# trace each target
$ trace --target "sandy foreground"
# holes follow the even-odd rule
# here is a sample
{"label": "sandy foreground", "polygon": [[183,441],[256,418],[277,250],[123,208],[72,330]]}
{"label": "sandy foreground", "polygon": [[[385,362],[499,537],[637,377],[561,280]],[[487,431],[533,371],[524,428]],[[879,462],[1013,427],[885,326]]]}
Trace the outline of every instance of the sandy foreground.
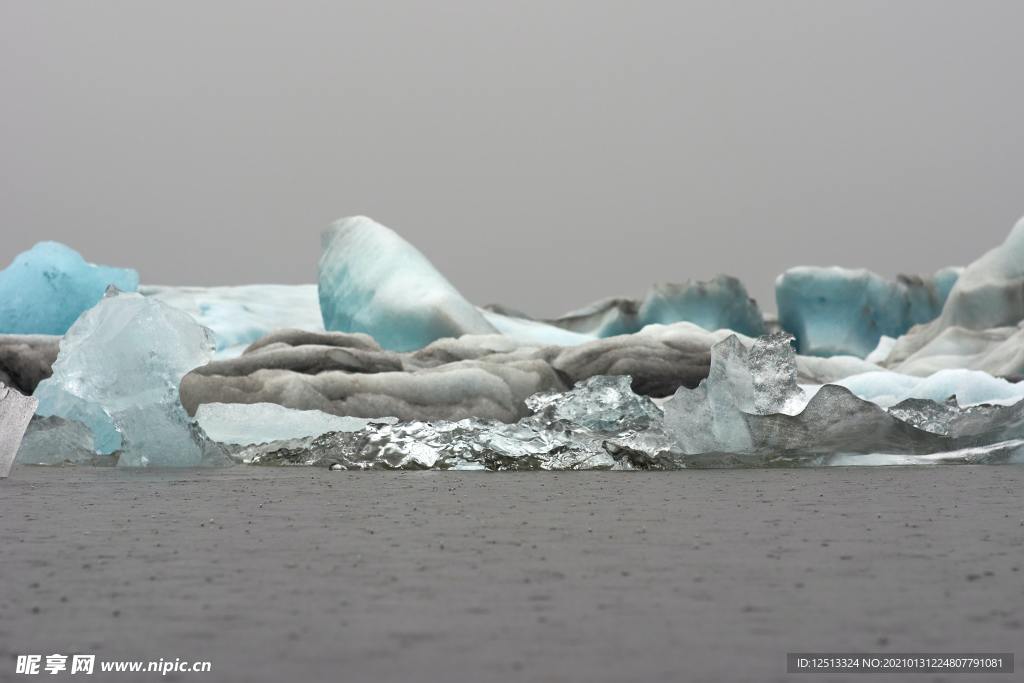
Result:
{"label": "sandy foreground", "polygon": [[[603,681],[1024,680],[1024,466],[695,471],[663,473],[578,473],[330,472],[322,469],[237,467],[225,470],[132,471],[102,468],[18,468],[0,486],[0,680],[33,680],[14,675],[16,654],[93,653],[100,659],[212,661],[212,673],[168,674],[163,680],[270,681]],[[1018,674],[978,676],[786,676],[785,653],[795,651],[1016,651]],[[161,680],[160,674],[97,674],[90,677],[39,676],[46,680]]]}

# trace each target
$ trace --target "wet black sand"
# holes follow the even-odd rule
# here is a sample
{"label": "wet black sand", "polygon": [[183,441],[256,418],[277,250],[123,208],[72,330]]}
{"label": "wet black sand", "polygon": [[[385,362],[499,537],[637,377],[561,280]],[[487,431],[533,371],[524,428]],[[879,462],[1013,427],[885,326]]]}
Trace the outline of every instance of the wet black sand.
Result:
{"label": "wet black sand", "polygon": [[[167,675],[163,680],[270,681],[603,681],[960,680],[954,676],[786,676],[785,653],[792,650],[939,651],[1024,651],[1024,467],[948,467],[701,471],[665,473],[358,473],[240,467],[218,471],[120,471],[115,469],[17,467],[0,489],[0,680],[13,679],[16,653],[96,653],[99,658],[212,660],[212,674]],[[961,680],[1022,680],[1020,674],[966,677]],[[134,680],[122,673],[108,680]]]}

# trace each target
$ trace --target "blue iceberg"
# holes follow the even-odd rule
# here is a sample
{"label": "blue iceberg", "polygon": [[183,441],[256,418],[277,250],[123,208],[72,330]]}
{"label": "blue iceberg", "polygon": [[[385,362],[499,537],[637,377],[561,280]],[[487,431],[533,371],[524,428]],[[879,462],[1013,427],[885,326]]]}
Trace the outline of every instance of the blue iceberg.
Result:
{"label": "blue iceberg", "polygon": [[775,287],[780,326],[795,337],[799,354],[818,356],[849,355],[864,358],[874,350],[883,336],[898,337],[915,325],[927,322],[939,315],[959,273],[959,269],[945,268],[929,278],[901,276],[895,280],[889,280],[867,270],[835,267],[798,267],[785,271],[776,281]]}
{"label": "blue iceberg", "polygon": [[720,275],[708,281],[693,281],[657,284],[649,290],[642,301],[622,298],[608,298],[549,321],[552,325],[580,334],[601,338],[634,333],[648,325],[689,322],[710,331],[726,329],[748,336],[758,336],[765,333],[765,325],[762,314],[755,300],[750,297],[741,281],[734,277]]}
{"label": "blue iceberg", "polygon": [[440,338],[457,337],[467,334],[493,334],[497,331],[418,250],[392,230],[365,216],[338,219],[323,235],[323,251],[319,263],[319,301],[325,329],[331,331],[368,333],[385,349],[397,351],[417,350]]}
{"label": "blue iceberg", "polygon": [[0,333],[15,334],[64,334],[82,313],[95,305],[102,298],[107,287],[112,285],[123,291],[135,291],[140,279],[135,270],[96,265],[86,262],[77,251],[58,242],[45,241],[38,243],[31,249],[18,255],[8,267],[0,272]]}

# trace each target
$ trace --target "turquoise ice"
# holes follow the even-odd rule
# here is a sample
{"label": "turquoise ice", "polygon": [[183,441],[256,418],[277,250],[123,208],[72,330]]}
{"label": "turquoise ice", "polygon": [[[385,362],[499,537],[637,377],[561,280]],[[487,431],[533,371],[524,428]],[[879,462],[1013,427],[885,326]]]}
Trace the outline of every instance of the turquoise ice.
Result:
{"label": "turquoise ice", "polygon": [[107,287],[112,285],[123,291],[133,291],[138,288],[139,278],[135,270],[89,264],[75,250],[58,242],[44,241],[17,256],[7,268],[0,272],[0,333],[17,334],[64,334],[81,314],[96,304],[102,297]]}
{"label": "turquoise ice", "polygon": [[329,331],[369,333],[384,349],[399,351],[417,350],[438,339],[469,334],[492,334],[497,331],[434,267],[423,254],[392,230],[366,217],[359,216],[339,219],[322,235],[323,252],[319,262],[319,297],[324,326]]}
{"label": "turquoise ice", "polygon": [[658,284],[650,288],[643,300],[619,298],[604,299],[549,321],[553,325],[569,331],[600,338],[635,333],[647,325],[690,322],[710,331],[726,329],[748,336],[759,336],[766,331],[762,314],[755,300],[751,298],[740,279],[725,275],[719,275],[709,280]]}
{"label": "turquoise ice", "polygon": [[864,358],[877,346],[882,336],[899,337],[914,325],[927,322],[938,316],[959,274],[959,269],[951,268],[940,270],[931,278],[901,276],[895,280],[889,280],[867,270],[835,267],[797,267],[787,271],[778,277],[775,284],[779,321],[782,328],[795,336],[798,353],[817,356],[850,355]]}

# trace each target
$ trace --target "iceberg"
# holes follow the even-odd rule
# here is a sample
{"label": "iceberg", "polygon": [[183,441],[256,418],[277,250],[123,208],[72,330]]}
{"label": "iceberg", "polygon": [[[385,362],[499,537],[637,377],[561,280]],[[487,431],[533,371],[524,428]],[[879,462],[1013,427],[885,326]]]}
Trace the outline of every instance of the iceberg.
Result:
{"label": "iceberg", "polygon": [[878,405],[857,397],[847,388],[831,384],[824,385],[808,400],[796,381],[796,362],[792,347],[780,336],[758,338],[748,352],[736,337],[730,337],[712,347],[711,369],[707,378],[695,389],[680,388],[665,405],[665,428],[683,453],[690,455],[758,456],[751,464],[789,463],[810,457],[840,453],[929,453],[953,450],[953,441],[948,437],[919,429],[891,415]]}
{"label": "iceberg", "polygon": [[747,453],[754,449],[753,437],[745,416],[790,412],[803,406],[803,392],[797,383],[797,370],[789,335],[778,334],[758,338],[749,349],[733,334],[712,348],[709,374],[695,389],[681,387],[665,405],[666,428],[670,431],[683,451],[690,454],[723,451],[733,453]]}
{"label": "iceberg", "polygon": [[593,340],[595,336],[564,329],[555,325],[526,318],[508,315],[485,309],[481,309],[481,315],[501,334],[507,336],[521,343],[542,346],[575,346]]}
{"label": "iceberg", "polygon": [[191,415],[205,403],[273,403],[300,410],[320,410],[328,414],[370,418],[394,416],[402,420],[457,420],[482,417],[511,423],[526,415],[525,399],[538,392],[565,391],[574,384],[597,375],[631,376],[635,392],[656,397],[670,396],[680,385],[694,386],[707,375],[711,345],[730,333],[726,331],[709,332],[687,322],[670,325],[651,325],[639,333],[589,341],[575,346],[528,345],[504,335],[467,335],[457,339],[440,339],[417,351],[405,353],[383,350],[369,335],[281,330],[254,344],[237,358],[216,360],[187,374],[181,385],[182,403]]}
{"label": "iceberg", "polygon": [[94,449],[93,433],[84,423],[55,416],[37,416],[31,420],[17,455],[17,462],[22,464],[43,465],[84,464],[112,464],[113,458],[108,455],[98,455]]}
{"label": "iceberg", "polygon": [[112,285],[123,291],[134,291],[138,285],[138,274],[134,270],[95,265],[86,262],[78,252],[58,242],[39,242],[29,250],[18,255],[8,267],[0,272],[0,333],[32,335],[36,334],[63,335],[81,314],[96,304],[102,297],[107,287]]}
{"label": "iceberg", "polygon": [[332,432],[300,444],[268,444],[241,450],[235,457],[252,464],[271,465],[297,464],[322,466],[334,469],[455,469],[520,470],[631,469],[627,455],[645,452],[659,453],[670,444],[661,431],[661,412],[651,399],[633,394],[629,377],[593,377],[565,392],[544,393],[530,399],[531,414],[514,423],[469,418],[458,421],[408,421],[395,424],[371,424],[357,432]]}
{"label": "iceberg", "polygon": [[1024,374],[1024,330],[1024,219],[1020,219],[1004,242],[967,266],[953,287],[939,317],[932,321],[911,330],[897,340],[881,362],[891,369],[911,374],[927,374],[943,368],[966,368],[985,371],[991,374],[1019,377]]}
{"label": "iceberg", "polygon": [[94,451],[104,455],[119,452],[118,466],[185,466],[213,463],[223,456],[193,424],[180,404],[178,385],[186,372],[209,361],[213,348],[211,334],[185,313],[148,297],[111,290],[97,305],[83,314],[65,334],[51,377],[40,383],[34,395],[39,401],[39,416],[56,416],[85,424],[92,431]]}
{"label": "iceberg", "polygon": [[316,285],[258,285],[203,287],[179,287],[144,285],[139,288],[139,292],[188,313],[201,325],[211,330],[215,336],[215,358],[230,358],[240,355],[246,347],[278,329],[296,329],[314,331],[324,331]]}
{"label": "iceberg", "polygon": [[438,339],[473,334],[494,334],[496,329],[434,267],[424,255],[392,230],[365,216],[338,219],[323,235],[323,251],[319,263],[319,298],[324,328],[331,331],[368,333],[386,350],[409,351],[421,348]]}
{"label": "iceberg", "polygon": [[929,321],[938,316],[958,276],[959,270],[953,267],[940,270],[933,277],[900,276],[893,282],[867,270],[835,267],[804,267],[791,268],[777,278],[775,287],[780,327],[795,336],[798,353],[817,356],[850,355],[864,358],[875,350],[883,336],[898,337],[915,325]]}
{"label": "iceberg", "polygon": [[731,276],[720,275],[708,281],[688,281],[684,283],[666,283],[653,286],[641,301],[621,298],[605,299],[546,322],[569,331],[599,338],[635,333],[648,325],[689,322],[709,331],[728,329],[747,336],[756,336],[765,333],[765,323],[758,305],[748,294],[741,281]]}
{"label": "iceberg", "polygon": [[1012,383],[984,372],[960,369],[945,369],[924,378],[887,371],[879,371],[860,374],[838,380],[835,384],[845,387],[861,398],[872,402],[884,408],[888,408],[909,399],[926,399],[940,404],[951,397],[956,397],[958,405],[963,407],[982,404],[996,404],[1011,405],[1024,398],[1024,383]]}
{"label": "iceberg", "polygon": [[0,478],[6,478],[9,474],[27,428],[36,409],[37,402],[35,398],[26,396],[14,389],[0,383]]}
{"label": "iceberg", "polygon": [[[316,410],[296,410],[269,403],[239,404],[208,403],[199,406],[194,419],[209,438],[220,443],[239,445],[249,445],[314,437],[330,432],[353,432],[364,428],[370,423],[368,419],[332,415]],[[377,423],[394,423],[396,418],[381,418],[373,421]]]}

